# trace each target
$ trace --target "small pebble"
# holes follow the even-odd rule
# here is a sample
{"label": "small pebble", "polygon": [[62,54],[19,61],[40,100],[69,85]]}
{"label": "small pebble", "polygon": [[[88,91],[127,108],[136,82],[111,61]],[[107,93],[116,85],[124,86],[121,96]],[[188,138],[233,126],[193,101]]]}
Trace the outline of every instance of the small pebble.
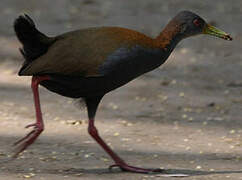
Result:
{"label": "small pebble", "polygon": [[120,135],[117,131],[116,133],[115,131],[114,136],[119,136]]}

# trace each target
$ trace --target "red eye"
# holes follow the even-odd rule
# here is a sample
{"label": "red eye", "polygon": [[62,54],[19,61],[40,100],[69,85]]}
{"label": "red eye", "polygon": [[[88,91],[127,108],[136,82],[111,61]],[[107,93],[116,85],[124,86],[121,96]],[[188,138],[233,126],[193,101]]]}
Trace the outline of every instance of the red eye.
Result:
{"label": "red eye", "polygon": [[196,18],[193,22],[194,25],[199,26],[201,25],[200,21],[197,19]]}

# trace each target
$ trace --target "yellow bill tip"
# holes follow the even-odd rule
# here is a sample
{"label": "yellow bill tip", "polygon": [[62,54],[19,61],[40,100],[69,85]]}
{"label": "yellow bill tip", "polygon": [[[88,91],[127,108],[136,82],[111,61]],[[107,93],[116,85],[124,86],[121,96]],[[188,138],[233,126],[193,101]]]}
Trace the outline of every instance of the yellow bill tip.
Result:
{"label": "yellow bill tip", "polygon": [[227,34],[222,38],[226,40],[232,41],[234,39],[228,34]]}
{"label": "yellow bill tip", "polygon": [[227,40],[232,41],[233,39],[229,34],[211,25],[208,24],[204,26],[203,32],[204,34],[208,34],[214,36]]}

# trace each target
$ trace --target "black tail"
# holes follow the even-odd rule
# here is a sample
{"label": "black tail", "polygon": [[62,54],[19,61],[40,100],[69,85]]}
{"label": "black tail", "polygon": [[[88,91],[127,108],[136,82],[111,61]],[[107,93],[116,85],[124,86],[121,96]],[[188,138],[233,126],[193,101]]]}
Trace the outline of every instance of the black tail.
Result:
{"label": "black tail", "polygon": [[55,41],[54,38],[50,38],[45,35],[37,30],[33,21],[28,15],[24,14],[23,16],[20,16],[15,20],[14,25],[14,29],[17,36],[19,40],[23,45],[23,47],[20,51],[26,60],[28,62],[24,62],[26,63],[30,62],[37,58],[46,53],[50,45]]}

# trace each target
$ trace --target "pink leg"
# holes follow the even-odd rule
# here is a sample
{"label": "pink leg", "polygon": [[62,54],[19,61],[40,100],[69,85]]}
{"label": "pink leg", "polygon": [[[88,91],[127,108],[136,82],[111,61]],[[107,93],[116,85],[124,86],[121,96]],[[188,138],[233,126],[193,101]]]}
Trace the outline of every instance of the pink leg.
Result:
{"label": "pink leg", "polygon": [[44,123],[43,123],[41,110],[39,96],[38,87],[41,81],[47,80],[51,80],[49,76],[33,76],[32,79],[31,87],[33,92],[35,108],[36,112],[36,123],[28,125],[24,128],[34,127],[35,128],[24,137],[15,143],[14,144],[14,145],[18,145],[15,155],[12,157],[17,157],[19,153],[20,153],[23,151],[35,141],[42,132],[44,129]]}
{"label": "pink leg", "polygon": [[161,169],[147,169],[131,166],[130,166],[123,160],[114,152],[110,149],[110,148],[102,139],[99,135],[97,130],[95,126],[94,125],[94,119],[89,119],[89,123],[88,130],[89,133],[96,141],[110,156],[114,161],[115,163],[115,165],[110,166],[110,170],[111,169],[114,167],[119,167],[124,171],[126,171],[138,173],[156,173],[164,171]]}

